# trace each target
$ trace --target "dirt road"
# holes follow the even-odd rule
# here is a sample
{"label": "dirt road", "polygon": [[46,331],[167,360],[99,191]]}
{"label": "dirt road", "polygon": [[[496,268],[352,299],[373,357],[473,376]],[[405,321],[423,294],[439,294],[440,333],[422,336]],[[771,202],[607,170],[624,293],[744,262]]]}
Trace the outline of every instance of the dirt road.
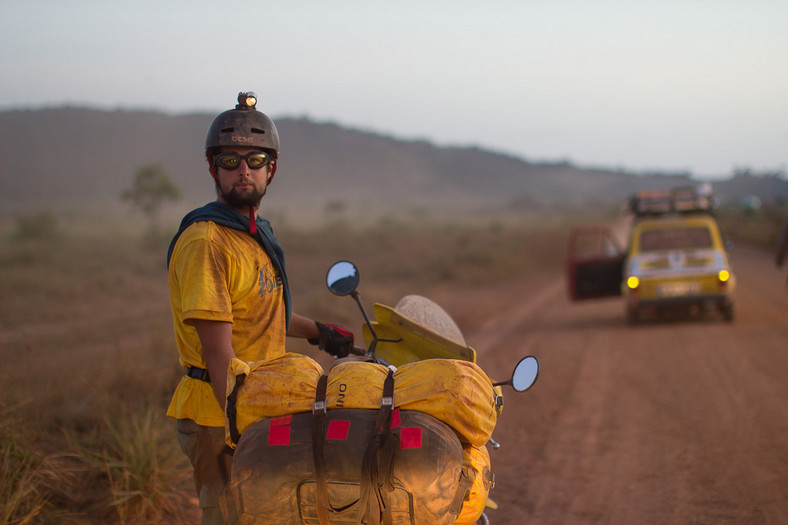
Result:
{"label": "dirt road", "polygon": [[736,319],[731,325],[715,319],[660,322],[631,327],[625,323],[623,302],[619,299],[573,304],[568,299],[560,271],[486,297],[472,297],[473,306],[455,308],[469,344],[478,349],[480,364],[498,377],[507,375],[519,355],[535,354],[541,361],[540,379],[531,391],[517,395],[510,393],[494,437],[504,445],[491,455],[497,484],[491,495],[502,508],[489,513],[495,524],[589,524],[788,523],[788,295],[784,273],[775,270],[770,253],[739,246],[732,255],[738,278]]}

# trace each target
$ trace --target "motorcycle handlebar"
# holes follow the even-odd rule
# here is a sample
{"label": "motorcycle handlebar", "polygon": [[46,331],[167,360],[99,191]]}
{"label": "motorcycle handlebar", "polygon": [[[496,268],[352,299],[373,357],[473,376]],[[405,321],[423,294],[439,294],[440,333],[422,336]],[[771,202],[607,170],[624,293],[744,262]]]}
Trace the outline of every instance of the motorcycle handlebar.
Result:
{"label": "motorcycle handlebar", "polygon": [[365,356],[367,353],[367,349],[362,347],[354,346],[352,346],[349,352],[350,354],[354,355]]}

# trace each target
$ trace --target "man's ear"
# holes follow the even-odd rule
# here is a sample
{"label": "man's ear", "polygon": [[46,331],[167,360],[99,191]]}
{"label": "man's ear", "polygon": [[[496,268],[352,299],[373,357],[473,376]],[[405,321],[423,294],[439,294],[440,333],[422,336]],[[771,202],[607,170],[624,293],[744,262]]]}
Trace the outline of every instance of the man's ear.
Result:
{"label": "man's ear", "polygon": [[206,160],[209,166],[209,171],[211,175],[214,180],[217,180],[218,176],[217,170],[216,169],[212,162],[210,155],[206,155]]}
{"label": "man's ear", "polygon": [[277,168],[277,162],[276,160],[272,160],[270,165],[271,167],[270,172],[268,176],[267,183],[267,185],[270,185],[275,175]]}

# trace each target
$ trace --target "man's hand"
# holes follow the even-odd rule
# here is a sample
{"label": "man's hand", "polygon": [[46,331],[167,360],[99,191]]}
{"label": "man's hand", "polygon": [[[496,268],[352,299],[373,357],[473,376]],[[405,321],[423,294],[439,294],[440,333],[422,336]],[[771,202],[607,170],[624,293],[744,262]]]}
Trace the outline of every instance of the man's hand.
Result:
{"label": "man's hand", "polygon": [[323,350],[330,354],[340,358],[348,356],[353,345],[354,340],[354,336],[352,332],[342,327],[336,325],[323,323],[315,321],[321,336],[315,338],[311,338],[307,341],[314,345],[318,345],[319,349]]}

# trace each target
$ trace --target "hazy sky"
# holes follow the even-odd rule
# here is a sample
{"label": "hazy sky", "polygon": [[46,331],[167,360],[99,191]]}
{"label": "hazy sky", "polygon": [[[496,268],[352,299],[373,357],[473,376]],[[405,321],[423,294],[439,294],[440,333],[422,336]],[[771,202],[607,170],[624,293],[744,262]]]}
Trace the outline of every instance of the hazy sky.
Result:
{"label": "hazy sky", "polygon": [[633,169],[688,170],[698,177],[729,176],[734,167],[788,169],[788,0],[629,0],[409,1],[228,1],[0,0],[0,109],[75,104],[102,108],[157,109],[175,113],[225,110],[233,105],[238,91],[255,90],[261,101],[258,107],[273,117],[305,116],[409,139],[422,138],[440,145],[475,145],[537,161],[569,160],[578,165]]}

